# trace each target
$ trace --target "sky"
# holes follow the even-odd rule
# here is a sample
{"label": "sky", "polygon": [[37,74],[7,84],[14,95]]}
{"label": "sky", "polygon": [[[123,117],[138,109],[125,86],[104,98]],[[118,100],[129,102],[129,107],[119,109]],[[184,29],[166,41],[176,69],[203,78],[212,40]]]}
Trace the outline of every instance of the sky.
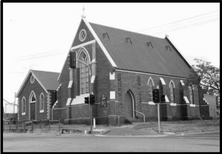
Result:
{"label": "sky", "polygon": [[[3,98],[9,102],[14,102],[14,95],[18,91],[30,69],[57,72],[61,72],[64,63],[81,20],[81,16],[84,14],[88,22],[90,22],[131,31],[145,34],[161,38],[164,38],[166,34],[190,65],[195,64],[193,58],[199,58],[211,62],[215,67],[219,67],[220,59],[219,43],[220,33],[220,4],[218,3],[3,3]],[[7,105],[7,112],[12,114],[13,110],[11,105]]]}

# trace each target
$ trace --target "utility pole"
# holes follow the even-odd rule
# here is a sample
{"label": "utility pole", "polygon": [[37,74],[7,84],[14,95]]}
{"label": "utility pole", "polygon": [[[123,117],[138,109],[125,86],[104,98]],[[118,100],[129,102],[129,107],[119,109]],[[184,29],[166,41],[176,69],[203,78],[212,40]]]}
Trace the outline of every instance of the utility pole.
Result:
{"label": "utility pole", "polygon": [[89,105],[90,119],[90,134],[92,134],[92,107],[90,101],[91,87],[91,79],[92,73],[90,68],[90,64],[92,63],[88,64],[78,59],[76,60],[83,64],[87,66],[89,70],[89,98],[88,96],[89,100]]}
{"label": "utility pole", "polygon": [[160,134],[160,103],[157,103],[157,107],[158,117],[158,131]]}
{"label": "utility pole", "polygon": [[156,88],[158,89],[154,89],[153,92],[153,99],[154,103],[157,103],[157,111],[158,125],[158,131],[160,134],[160,98],[161,100],[159,93],[159,87]]}
{"label": "utility pole", "polygon": [[13,109],[13,113],[15,113],[15,108],[16,96],[16,91],[14,94],[14,100]]}

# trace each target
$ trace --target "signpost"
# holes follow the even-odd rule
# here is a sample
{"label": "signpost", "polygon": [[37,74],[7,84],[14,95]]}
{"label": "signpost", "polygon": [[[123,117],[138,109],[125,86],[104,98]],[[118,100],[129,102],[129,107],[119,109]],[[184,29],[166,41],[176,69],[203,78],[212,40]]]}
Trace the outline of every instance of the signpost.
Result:
{"label": "signpost", "polygon": [[[91,85],[91,80],[90,80],[89,89],[89,94],[90,94],[88,98],[89,107],[90,117],[90,134],[92,134],[92,108],[90,99],[91,93],[91,87],[90,83]],[[74,54],[74,58],[73,58],[76,64],[76,60],[83,64],[87,66],[89,70],[89,80],[90,78],[91,79],[92,73],[89,65],[91,64],[88,64],[78,59],[77,60]]]}
{"label": "signpost", "polygon": [[159,105],[161,104],[157,103],[157,107],[158,117],[158,131],[160,134],[160,112]]}
{"label": "signpost", "polygon": [[158,131],[160,134],[160,108],[159,110],[160,106],[159,108],[160,102],[160,100],[159,89],[154,89],[153,92],[153,99],[154,103],[157,103],[157,107],[158,121]]}

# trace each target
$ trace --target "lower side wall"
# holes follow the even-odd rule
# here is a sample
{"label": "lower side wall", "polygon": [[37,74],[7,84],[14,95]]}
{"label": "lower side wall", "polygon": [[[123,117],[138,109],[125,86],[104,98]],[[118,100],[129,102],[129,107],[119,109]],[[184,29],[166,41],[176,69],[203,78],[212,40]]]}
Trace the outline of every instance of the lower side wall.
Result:
{"label": "lower side wall", "polygon": [[[161,121],[178,120],[184,120],[199,119],[204,116],[209,118],[209,106],[197,106],[193,107],[188,104],[177,104],[176,106],[172,106],[169,104],[160,104],[160,115]],[[80,105],[75,105],[60,109],[54,109],[53,112],[53,120],[57,120],[59,119],[66,124],[85,124],[89,125],[90,123],[90,118],[91,114],[89,106],[85,104],[78,104]],[[97,104],[92,106],[92,120],[94,117],[96,121],[96,125],[108,125],[117,126],[123,124],[127,122],[124,116],[122,115],[118,115],[118,107],[120,103],[118,103],[111,105],[113,103],[107,103],[107,107],[101,107],[101,106]],[[139,111],[146,115],[145,116],[145,120],[146,122],[153,121],[157,121],[157,105],[146,104],[142,103],[144,104],[141,104],[141,111]],[[136,117],[138,117],[139,121],[143,122],[143,116],[140,114],[136,113]],[[115,109],[111,109],[114,108],[115,106]]]}
{"label": "lower side wall", "polygon": [[208,119],[210,115],[209,114],[209,105],[201,105],[200,108],[200,114],[201,118],[206,119]]}

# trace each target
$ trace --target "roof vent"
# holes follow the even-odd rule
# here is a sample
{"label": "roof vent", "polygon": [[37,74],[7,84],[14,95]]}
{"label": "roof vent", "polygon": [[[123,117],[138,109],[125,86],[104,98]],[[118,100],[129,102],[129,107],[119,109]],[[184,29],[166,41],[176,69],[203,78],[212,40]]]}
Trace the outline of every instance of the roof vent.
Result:
{"label": "roof vent", "polygon": [[109,40],[110,38],[107,32],[106,32],[104,33],[103,34],[103,39],[105,39],[107,37]]}
{"label": "roof vent", "polygon": [[167,51],[171,51],[171,47],[168,45],[166,46],[165,47]]}
{"label": "roof vent", "polygon": [[151,42],[147,42],[147,46],[153,48],[153,46]]}
{"label": "roof vent", "polygon": [[125,37],[126,43],[131,43],[132,45],[132,42],[130,38],[131,37],[127,37],[126,39]]}

